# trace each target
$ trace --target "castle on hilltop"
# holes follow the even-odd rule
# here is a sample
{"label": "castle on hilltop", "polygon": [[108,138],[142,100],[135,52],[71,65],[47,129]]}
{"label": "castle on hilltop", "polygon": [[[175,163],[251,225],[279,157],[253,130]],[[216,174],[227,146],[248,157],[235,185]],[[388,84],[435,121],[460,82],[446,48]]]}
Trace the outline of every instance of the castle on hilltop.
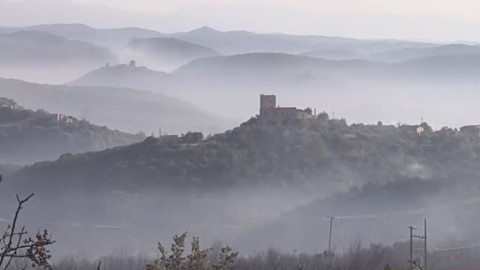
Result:
{"label": "castle on hilltop", "polygon": [[308,108],[302,110],[295,107],[280,107],[276,105],[276,95],[265,95],[261,94],[260,97],[260,118],[265,119],[287,120],[288,119],[308,119],[313,117],[312,109]]}

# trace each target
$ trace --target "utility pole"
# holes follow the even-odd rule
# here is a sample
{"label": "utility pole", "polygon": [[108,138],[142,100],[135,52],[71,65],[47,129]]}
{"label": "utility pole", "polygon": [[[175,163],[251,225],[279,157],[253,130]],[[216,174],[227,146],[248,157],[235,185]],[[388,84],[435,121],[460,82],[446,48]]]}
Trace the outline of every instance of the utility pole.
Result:
{"label": "utility pole", "polygon": [[427,270],[427,254],[428,256],[427,247],[427,220],[425,217],[424,222],[424,270]]}
{"label": "utility pole", "polygon": [[410,242],[409,257],[410,269],[414,269],[413,251],[413,230],[417,229],[416,228],[412,226],[408,226],[410,233]]}
{"label": "utility pole", "polygon": [[[425,217],[424,222],[424,235],[414,235],[412,231],[417,229],[413,226],[409,226],[410,232],[410,261],[409,259],[411,269],[414,269],[414,266],[418,266],[423,270],[427,270],[427,258],[428,254],[427,243],[427,220]],[[424,243],[424,260],[423,267],[422,267],[416,263],[413,259],[413,238],[423,239]]]}
{"label": "utility pole", "polygon": [[329,256],[331,253],[331,245],[332,235],[333,219],[337,218],[334,216],[327,216],[327,217],[330,221],[329,237],[328,252]]}

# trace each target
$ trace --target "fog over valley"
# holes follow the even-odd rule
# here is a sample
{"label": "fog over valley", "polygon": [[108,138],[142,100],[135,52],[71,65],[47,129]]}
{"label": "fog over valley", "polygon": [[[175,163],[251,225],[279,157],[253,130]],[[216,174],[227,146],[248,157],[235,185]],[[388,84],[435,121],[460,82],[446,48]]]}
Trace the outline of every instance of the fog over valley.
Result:
{"label": "fog over valley", "polygon": [[[234,28],[219,10],[236,8],[235,3],[176,3],[159,13],[153,7],[159,4],[139,1],[138,6],[107,0],[97,14],[125,14],[125,23],[106,23],[118,17],[105,17],[105,23],[92,24],[92,20],[63,20],[53,11],[50,19],[26,18],[27,11],[18,12],[19,19],[7,16],[0,20],[0,224],[0,269],[145,269],[149,270],[340,269],[348,270],[397,269],[477,269],[480,265],[480,232],[478,228],[480,204],[480,46],[474,41],[459,41],[451,28],[445,29],[445,39],[436,39],[427,30],[425,39],[394,38],[386,34],[367,38],[369,29],[352,36],[337,35],[268,30],[273,14],[289,7],[293,19],[298,11],[314,15],[319,6],[311,1],[285,2],[284,6],[265,0],[257,5],[273,9],[257,25],[266,31],[251,31],[252,27]],[[226,21],[223,27],[202,26],[199,14],[175,26],[152,24],[149,15],[186,17],[188,8],[218,6],[218,16]],[[53,10],[70,10],[68,14],[90,14],[85,7],[95,7],[94,2],[37,0]],[[0,8],[15,10],[28,2],[0,0]],[[366,16],[366,8],[376,1],[369,0],[357,11]],[[325,10],[349,7],[325,3]],[[254,4],[248,0],[237,12]],[[131,22],[133,18],[142,21],[150,27]],[[152,6],[151,14],[143,9]]]}

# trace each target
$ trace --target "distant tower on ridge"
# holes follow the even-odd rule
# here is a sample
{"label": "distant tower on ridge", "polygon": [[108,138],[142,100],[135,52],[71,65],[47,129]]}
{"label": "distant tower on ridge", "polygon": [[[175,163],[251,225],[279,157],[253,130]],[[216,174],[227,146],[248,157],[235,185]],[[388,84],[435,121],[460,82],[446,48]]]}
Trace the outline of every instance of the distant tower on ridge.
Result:
{"label": "distant tower on ridge", "polygon": [[272,109],[276,108],[276,96],[274,95],[261,95],[260,98],[260,115],[262,115],[264,111],[265,110]]}
{"label": "distant tower on ridge", "polygon": [[302,110],[295,107],[283,107],[277,106],[276,101],[276,95],[265,95],[261,94],[260,97],[260,112],[259,116],[264,120],[269,119],[281,120],[296,119],[305,119],[312,118],[312,109],[308,108]]}

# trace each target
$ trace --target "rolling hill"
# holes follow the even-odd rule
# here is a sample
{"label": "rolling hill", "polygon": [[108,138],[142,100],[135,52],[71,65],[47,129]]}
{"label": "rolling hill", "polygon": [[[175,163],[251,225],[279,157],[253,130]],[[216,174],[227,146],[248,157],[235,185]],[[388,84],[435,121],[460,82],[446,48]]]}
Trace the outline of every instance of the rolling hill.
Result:
{"label": "rolling hill", "polygon": [[353,51],[338,49],[332,49],[316,50],[302,53],[301,55],[322,59],[333,60],[348,60],[361,59],[378,62],[391,63],[398,63],[412,61],[425,58],[446,57],[460,57],[470,55],[475,56],[480,54],[480,47],[471,45],[461,44],[449,44],[447,45],[440,45],[429,47],[410,47],[370,53],[360,53]]}
{"label": "rolling hill", "polygon": [[[212,77],[212,75],[217,75],[221,79],[223,75],[231,77],[237,76],[241,77],[246,76],[252,76],[265,77],[269,75],[286,73],[297,74],[307,71],[315,72],[316,71],[335,70],[347,72],[352,69],[356,69],[356,72],[381,65],[371,62],[358,60],[346,61],[337,61],[317,59],[304,56],[279,53],[251,53],[229,56],[219,56],[195,60],[173,72],[173,75],[182,76],[196,76],[200,77],[205,76]],[[280,75],[277,79],[283,79]]]}
{"label": "rolling hill", "polygon": [[361,40],[350,38],[322,36],[318,35],[303,36],[299,35],[254,33],[245,31],[230,31],[224,32],[208,27],[202,27],[188,32],[168,34],[167,36],[173,37],[190,42],[202,45],[213,49],[222,54],[240,54],[260,52],[289,53],[298,54],[306,51],[339,49],[352,51],[356,53],[378,52],[388,50],[407,48],[411,47],[416,48],[432,47],[434,44],[389,40]]}
{"label": "rolling hill", "polygon": [[[179,137],[148,138],[140,143],[97,152],[63,156],[55,161],[37,163],[11,174],[9,183],[13,189],[35,191],[38,199],[54,211],[55,215],[36,208],[31,210],[34,220],[57,220],[59,224],[89,224],[113,224],[117,229],[108,233],[131,242],[130,238],[119,237],[127,233],[148,241],[153,233],[165,236],[180,230],[192,231],[206,239],[214,240],[220,234],[240,249],[253,251],[241,245],[246,241],[257,239],[261,245],[254,246],[262,250],[268,246],[290,250],[297,247],[299,251],[320,252],[324,250],[328,223],[324,220],[325,215],[337,215],[342,218],[335,221],[334,240],[344,248],[359,230],[367,242],[398,240],[398,235],[406,235],[405,224],[418,221],[427,213],[439,225],[456,218],[437,214],[446,208],[428,210],[429,203],[451,203],[460,200],[457,206],[470,209],[458,222],[476,219],[477,205],[462,200],[478,197],[479,152],[480,138],[448,129],[433,131],[424,123],[424,133],[420,136],[413,132],[411,126],[393,126],[353,124],[348,126],[344,120],[330,120],[322,113],[318,118],[304,121],[264,122],[254,118],[232,130],[205,138],[197,133],[189,133]],[[292,201],[291,196],[301,198],[306,206],[281,214],[284,210],[299,205],[300,198]],[[70,233],[81,228],[58,225]],[[104,231],[97,232],[99,245],[106,236]],[[441,236],[443,226],[437,226],[431,230]],[[78,219],[78,212],[88,214],[82,221]],[[310,203],[304,201],[313,197],[320,197]],[[456,226],[457,222],[447,222]]]}
{"label": "rolling hill", "polygon": [[422,55],[428,55],[397,63],[385,63],[362,59],[344,60],[327,60],[298,55],[275,53],[256,53],[227,56],[218,56],[195,60],[171,73],[173,77],[177,77],[184,82],[194,80],[199,87],[218,84],[220,88],[229,85],[233,87],[242,86],[253,89],[252,87],[265,88],[269,87],[274,89],[293,88],[297,89],[319,87],[329,84],[336,84],[355,83],[362,84],[366,82],[379,83],[387,85],[398,84],[407,84],[411,81],[419,81],[424,84],[435,85],[441,82],[457,83],[459,81],[466,83],[477,83],[480,63],[480,51],[477,47],[448,46],[435,49],[426,49]]}
{"label": "rolling hill", "polygon": [[73,40],[43,32],[29,30],[9,33],[0,33],[0,76],[4,77],[21,79],[45,83],[62,83],[79,76],[87,71],[104,64],[108,62],[114,64],[117,62],[117,56],[108,48],[81,41]]}
{"label": "rolling hill", "polygon": [[171,73],[172,77],[180,83],[195,84],[199,87],[222,90],[229,86],[234,88],[241,87],[245,90],[268,89],[274,89],[278,91],[307,88],[327,82],[335,81],[341,82],[348,78],[352,80],[360,78],[367,79],[372,76],[376,76],[387,69],[388,65],[362,60],[337,61],[318,59],[304,56],[279,53],[252,53],[229,56],[218,56],[195,60]]}
{"label": "rolling hill", "polygon": [[422,58],[431,57],[455,56],[472,55],[480,55],[480,47],[471,45],[461,44],[450,44],[429,48],[407,48],[396,50],[391,50],[373,54],[367,57],[369,59],[373,61],[392,62],[402,62],[409,61]]}
{"label": "rolling hill", "polygon": [[300,55],[316,58],[328,60],[334,60],[341,61],[346,60],[363,59],[366,57],[362,54],[358,53],[347,50],[337,49],[325,49],[321,50],[315,50],[302,53]]}
{"label": "rolling hill", "polygon": [[185,132],[189,130],[199,130],[207,133],[221,130],[228,125],[228,121],[205,112],[188,103],[161,94],[124,88],[102,87],[40,85],[17,80],[0,79],[0,96],[14,99],[26,107],[64,113],[80,119],[86,119],[98,125],[106,125],[112,128],[133,133],[140,131],[156,134],[161,127],[164,132],[172,134]]}
{"label": "rolling hill", "polygon": [[[340,84],[341,85],[375,77],[389,69],[385,65],[367,61],[356,60],[348,61],[331,61],[296,55],[276,53],[253,53],[229,56],[219,56],[195,60],[171,73],[172,81],[172,89],[179,89],[178,94],[186,93],[182,98],[192,97],[199,106],[206,107],[214,107],[224,112],[242,112],[243,118],[253,114],[257,111],[256,104],[251,101],[256,100],[259,94],[266,93],[274,93],[280,95],[286,100],[304,106],[314,106],[319,103],[308,104],[300,97],[307,95],[314,97],[322,96],[322,100],[333,100],[327,97],[336,94]],[[226,101],[212,106],[211,99],[213,98]]]}
{"label": "rolling hill", "polygon": [[64,65],[99,65],[108,62],[115,62],[116,58],[108,49],[95,45],[83,42],[70,40],[57,36],[36,31],[22,31],[5,34],[0,34],[0,65],[4,67],[7,66],[27,66],[37,65],[44,66],[55,65],[59,66]]}
{"label": "rolling hill", "polygon": [[42,110],[33,111],[25,109],[12,100],[4,98],[0,98],[0,164],[26,164],[40,161],[56,159],[62,154],[102,150],[108,148],[130,144],[140,141],[144,139],[144,135],[134,135],[118,131],[114,131],[107,128],[94,125],[84,120],[79,120],[73,117],[61,114],[52,114]]}
{"label": "rolling hill", "polygon": [[[421,136],[411,132],[408,126],[399,127],[378,125],[346,124],[345,120],[328,120],[328,115],[322,114],[317,118],[303,121],[297,120],[265,123],[254,117],[235,129],[206,138],[196,133],[188,133],[177,138],[147,138],[144,142],[101,152],[76,155],[25,169],[25,173],[39,176],[52,182],[63,181],[61,185],[83,185],[87,187],[94,183],[96,188],[103,186],[108,190],[110,183],[120,190],[128,190],[134,181],[135,189],[159,187],[190,188],[202,189],[253,186],[272,186],[313,191],[329,183],[335,183],[339,187],[362,186],[366,183],[390,183],[402,178],[440,179],[461,173],[466,179],[477,174],[476,152],[480,139],[448,129],[434,132],[426,123],[422,124],[426,132]],[[80,171],[84,178],[88,172],[87,182],[78,180],[76,176]],[[49,177],[50,167],[55,167],[57,176]],[[117,181],[101,184],[103,178]]]}
{"label": "rolling hill", "polygon": [[146,39],[132,39],[128,44],[128,48],[134,51],[135,59],[139,60],[143,63],[148,63],[148,66],[161,70],[173,70],[195,59],[213,56],[217,55],[217,52],[209,48],[173,38],[150,38]]}
{"label": "rolling hill", "polygon": [[[451,54],[430,56],[399,63],[384,63],[365,60],[353,60],[337,61],[321,59],[298,55],[275,53],[253,53],[227,56],[215,56],[195,60],[168,74],[137,68],[118,67],[100,68],[71,83],[77,85],[126,87],[159,92],[176,97],[217,114],[234,119],[242,119],[256,114],[258,109],[256,101],[259,94],[272,93],[282,97],[283,105],[295,104],[305,107],[309,106],[329,111],[334,110],[355,121],[374,123],[380,118],[384,121],[395,122],[413,121],[421,115],[431,120],[437,128],[447,125],[457,125],[476,121],[472,114],[461,114],[466,106],[472,111],[477,111],[477,106],[471,101],[477,98],[474,90],[479,81],[479,73],[480,59],[474,54]],[[406,102],[410,108],[398,107],[398,101]],[[430,100],[430,107],[426,107],[421,100]],[[463,120],[451,116],[460,114]],[[463,107],[456,106],[461,102]]]}
{"label": "rolling hill", "polygon": [[[465,96],[476,98],[472,90],[479,79],[478,72],[480,61],[477,56],[460,54],[442,55],[421,58],[399,63],[381,63],[364,60],[333,61],[297,55],[274,53],[253,53],[239,55],[210,57],[195,60],[170,73],[155,72],[141,67],[113,66],[95,70],[70,84],[75,85],[106,86],[125,87],[164,93],[181,99],[220,115],[237,119],[245,118],[257,114],[257,104],[251,100],[257,100],[259,93],[275,93],[291,104],[340,111],[355,121],[374,123],[379,119],[379,113],[383,116],[382,120],[402,122],[417,119],[419,114],[435,121],[438,128],[442,125],[453,125],[453,119],[447,115],[452,115],[461,109],[454,106],[443,106],[445,102],[461,100],[475,111],[475,105],[464,101]],[[399,108],[391,96],[415,106],[414,110]],[[422,99],[432,100],[430,110],[420,103]],[[462,124],[474,121],[474,117],[463,116]],[[451,91],[451,86],[464,93],[460,96]]]}
{"label": "rolling hill", "polygon": [[400,63],[396,63],[392,65],[393,69],[390,73],[391,78],[395,78],[400,81],[402,79],[407,79],[419,81],[425,83],[437,84],[441,83],[456,84],[454,83],[471,84],[477,84],[479,80],[480,68],[480,54],[473,53],[475,54],[445,54],[435,55],[418,58]]}
{"label": "rolling hill", "polygon": [[[184,85],[196,84],[198,79],[206,84],[225,82],[225,88],[231,82],[230,88],[240,84],[250,85],[254,82],[265,81],[281,81],[311,79],[316,71],[336,70],[342,72],[358,66],[358,70],[376,65],[373,63],[356,61],[342,62],[323,60],[302,56],[272,53],[254,53],[231,56],[216,56],[195,60],[170,73],[154,71],[144,67],[121,65],[105,67],[94,70],[68,84],[75,85],[104,86],[129,87],[153,91],[167,85],[178,89],[180,95]],[[201,92],[196,89],[202,89],[203,85],[198,83],[197,87],[187,87],[194,91]]]}
{"label": "rolling hill", "polygon": [[162,72],[149,69],[145,67],[132,66],[123,64],[121,65],[111,66],[107,66],[91,71],[79,78],[67,84],[73,86],[96,86],[123,87],[135,89],[148,90],[155,92],[162,92],[169,80],[169,74]]}
{"label": "rolling hill", "polygon": [[[370,56],[376,60],[381,59],[380,55],[392,53],[396,55],[408,54],[401,50],[421,51],[439,46],[434,44],[389,40],[360,40],[348,38],[320,36],[304,36],[281,34],[266,34],[241,31],[222,32],[208,27],[204,27],[187,32],[167,34],[163,34],[150,30],[134,28],[97,29],[86,25],[78,24],[54,24],[52,25],[39,25],[21,28],[2,28],[3,35],[16,35],[22,31],[30,32],[35,31],[50,35],[57,35],[74,42],[80,41],[105,46],[112,50],[121,61],[137,60],[141,65],[145,65],[151,68],[170,72],[182,65],[199,58],[210,57],[219,54],[225,55],[240,54],[244,55],[253,54],[259,57],[264,53],[273,53],[304,54],[312,57],[333,60],[349,60],[361,58],[365,55]],[[100,59],[88,68],[62,75],[70,69],[75,69],[78,63],[73,62],[59,70],[55,67],[48,69],[1,71],[3,77],[9,77],[49,83],[62,83],[73,80],[81,74],[86,72],[107,62],[114,64],[118,61]],[[308,70],[296,71],[295,77],[302,79],[309,76]],[[48,74],[52,70],[56,70],[57,77],[53,78],[54,74]],[[258,88],[271,86],[258,85]],[[394,56],[384,56],[385,59]],[[3,50],[9,54],[10,50]],[[80,59],[79,64],[84,60]]]}
{"label": "rolling hill", "polygon": [[131,39],[138,38],[148,38],[161,36],[161,33],[151,30],[132,27],[105,29],[94,28],[83,24],[45,24],[41,25],[36,25],[19,28],[6,28],[0,29],[0,32],[36,31],[47,33],[73,40],[77,40],[114,48],[123,48]]}
{"label": "rolling hill", "polygon": [[434,179],[417,179],[402,178],[387,184],[368,184],[360,188],[355,188],[350,191],[316,199],[291,211],[282,214],[277,218],[264,224],[257,224],[237,238],[239,248],[247,250],[249,243],[254,240],[285,251],[294,250],[301,252],[324,252],[328,246],[329,227],[328,216],[334,216],[333,225],[333,242],[332,247],[337,253],[345,250],[361,237],[362,245],[377,244],[381,243],[385,245],[408,241],[408,233],[406,226],[412,225],[418,228],[422,225],[424,217],[428,217],[429,235],[436,235],[429,240],[430,249],[444,245],[451,239],[461,243],[476,243],[479,239],[475,235],[478,229],[472,224],[477,224],[479,220],[476,214],[480,208],[478,192],[478,185],[471,176],[463,175],[457,175],[452,177]]}
{"label": "rolling hill", "polygon": [[310,50],[318,46],[331,46],[332,43],[350,43],[356,41],[353,39],[344,38],[316,37],[294,36],[279,34],[260,34],[244,31],[236,31],[222,32],[209,27],[202,27],[188,32],[170,34],[169,36],[215,49],[217,51],[222,54],[241,54],[259,52],[294,53]]}
{"label": "rolling hill", "polygon": [[[332,85],[345,82],[344,76],[349,77],[348,83],[360,78],[378,77],[378,72],[385,72],[387,65],[364,61],[330,61],[295,55],[272,53],[253,53],[230,56],[215,56],[195,60],[170,73],[155,72],[141,67],[113,66],[97,69],[69,83],[73,85],[106,86],[126,87],[163,93],[174,96],[220,115],[236,119],[241,119],[256,114],[257,110],[256,105],[252,100],[257,100],[259,94],[267,92],[274,92],[298,103],[299,93],[312,94],[313,89],[319,91],[314,95],[323,95],[336,92],[327,90]],[[304,101],[305,106],[314,106]]]}
{"label": "rolling hill", "polygon": [[207,26],[192,30],[193,31],[165,34],[152,30],[132,27],[105,29],[101,29],[82,24],[46,24],[26,27],[12,28],[1,27],[0,32],[7,33],[22,31],[39,31],[64,37],[68,39],[83,41],[117,49],[122,49],[131,39],[143,39],[169,37],[210,48],[221,54],[240,54],[260,52],[289,53],[297,54],[309,51],[322,50],[347,50],[357,53],[378,53],[383,51],[396,50],[408,48],[423,48],[438,47],[436,44],[395,40],[363,40],[350,38],[315,35],[294,35],[275,33],[257,33],[245,31],[220,31]]}

